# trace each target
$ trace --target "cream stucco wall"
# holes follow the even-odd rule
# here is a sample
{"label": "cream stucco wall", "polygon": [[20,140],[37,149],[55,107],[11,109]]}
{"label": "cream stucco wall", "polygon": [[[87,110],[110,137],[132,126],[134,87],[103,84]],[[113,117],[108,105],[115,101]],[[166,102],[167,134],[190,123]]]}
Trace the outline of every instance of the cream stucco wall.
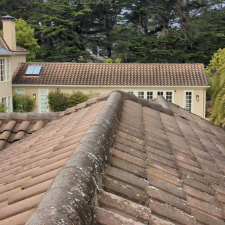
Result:
{"label": "cream stucco wall", "polygon": [[[112,90],[114,90],[133,91],[136,96],[138,91],[142,91],[146,92],[149,91],[153,91],[154,95],[153,98],[157,97],[156,91],[172,91],[173,93],[173,102],[183,108],[185,107],[185,91],[192,91],[193,93],[193,113],[200,116],[200,117],[204,117],[205,115],[205,107],[206,93],[205,88],[201,87],[187,87],[189,88],[183,87],[70,87],[66,86],[68,87],[58,87],[61,91],[70,94],[74,92],[72,91],[81,91],[86,94],[90,93],[92,90],[92,92],[103,93]],[[30,95],[32,98],[33,94],[36,94],[36,104],[32,111],[35,112],[39,112],[39,90],[42,89],[47,89],[49,93],[51,91],[55,91],[57,87],[47,86],[26,86],[14,85],[13,87],[13,91],[14,93],[16,88],[24,88],[25,92],[25,94]],[[199,95],[199,99],[197,102],[196,98],[196,95]]]}
{"label": "cream stucco wall", "polygon": [[[0,80],[0,102],[1,102],[3,97],[7,97],[7,105],[10,104],[10,108],[8,105],[7,107],[11,110],[7,112],[11,112],[12,111],[12,77],[15,70],[18,65],[19,62],[26,62],[26,55],[19,55],[15,54],[17,55],[0,55],[0,59],[10,59],[10,70],[11,80],[9,81],[4,81],[4,82]],[[9,102],[9,97],[11,98],[10,100],[11,102]]]}
{"label": "cream stucco wall", "polygon": [[11,58],[11,73],[13,76],[13,74],[17,67],[19,62],[26,62],[26,56],[25,54],[23,55],[12,55]]}

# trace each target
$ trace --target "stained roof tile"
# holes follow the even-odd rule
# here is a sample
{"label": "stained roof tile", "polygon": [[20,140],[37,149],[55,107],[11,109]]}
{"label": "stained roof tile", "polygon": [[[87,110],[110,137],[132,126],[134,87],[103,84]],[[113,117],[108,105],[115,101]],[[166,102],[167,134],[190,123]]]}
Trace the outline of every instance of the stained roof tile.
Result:
{"label": "stained roof tile", "polygon": [[[13,79],[13,84],[46,85],[85,85],[87,86],[92,85],[115,86],[208,86],[208,82],[205,73],[203,64],[103,64],[57,63],[20,63],[15,71]],[[39,76],[31,77],[33,76],[25,76],[25,73],[29,65],[41,65],[42,69]],[[98,97],[96,101],[102,100],[110,94],[109,92]],[[95,103],[96,99],[88,100],[87,104],[91,104]],[[168,78],[168,72],[170,77]]]}
{"label": "stained roof tile", "polygon": [[[134,96],[120,92],[113,92],[109,94],[105,94],[100,102],[95,101],[83,104],[79,112],[73,109],[57,119],[49,122],[43,129],[40,115],[35,115],[33,120],[18,121],[10,116],[5,116],[0,126],[2,137],[6,137],[10,132],[10,137],[13,141],[16,136],[26,132],[30,125],[34,124],[30,129],[40,125],[39,130],[20,140],[11,144],[0,152],[0,224],[13,223],[17,220],[22,224],[44,224],[48,221],[59,223],[63,217],[63,222],[69,224],[75,221],[81,224],[87,224],[89,219],[86,215],[91,212],[93,220],[104,225],[113,224],[165,224],[169,225],[178,224],[224,224],[225,184],[224,141],[225,131],[194,115],[164,100],[162,108],[147,101],[138,99]],[[72,208],[74,214],[63,213],[65,205]],[[68,199],[75,199],[72,204]],[[154,107],[160,108],[160,113]],[[89,208],[93,199],[93,206]]]}

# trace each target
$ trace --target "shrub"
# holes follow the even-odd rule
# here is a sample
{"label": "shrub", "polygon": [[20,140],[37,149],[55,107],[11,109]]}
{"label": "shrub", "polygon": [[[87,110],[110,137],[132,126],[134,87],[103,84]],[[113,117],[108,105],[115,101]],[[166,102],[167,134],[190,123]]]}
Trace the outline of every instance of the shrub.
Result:
{"label": "shrub", "polygon": [[79,91],[75,92],[72,92],[74,93],[70,95],[69,98],[69,102],[68,107],[72,107],[75,106],[80,103],[87,101],[89,98],[89,96]]}
{"label": "shrub", "polygon": [[35,100],[33,99],[29,96],[28,95],[14,94],[13,97],[13,111],[16,112],[24,113],[26,112],[30,112],[32,108],[33,108],[35,104]]}
{"label": "shrub", "polygon": [[6,112],[6,108],[4,104],[5,103],[0,103],[0,112],[2,113]]}
{"label": "shrub", "polygon": [[94,98],[99,96],[100,93],[91,91],[90,90],[89,94],[86,95],[88,95],[88,99]]}
{"label": "shrub", "polygon": [[104,63],[113,63],[113,60],[111,58],[107,58],[109,59],[106,59]]}
{"label": "shrub", "polygon": [[118,59],[115,59],[114,63],[121,63],[121,59],[117,58]]}
{"label": "shrub", "polygon": [[57,87],[57,90],[55,91],[51,91],[48,95],[48,102],[51,110],[54,111],[58,112],[59,111],[63,111],[67,109],[68,107],[69,99],[69,95],[61,92]]}

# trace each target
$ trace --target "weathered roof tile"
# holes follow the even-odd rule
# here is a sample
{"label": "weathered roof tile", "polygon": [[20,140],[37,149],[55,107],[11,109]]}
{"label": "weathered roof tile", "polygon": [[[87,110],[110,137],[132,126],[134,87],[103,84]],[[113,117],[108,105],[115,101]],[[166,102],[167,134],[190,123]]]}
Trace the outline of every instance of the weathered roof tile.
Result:
{"label": "weathered roof tile", "polygon": [[[103,95],[101,100],[93,100],[81,105],[78,111],[68,109],[63,117],[45,116],[54,119],[43,127],[42,117],[36,115],[30,120],[13,119],[12,114],[0,121],[1,137],[10,136],[7,141],[15,141],[21,135],[20,140],[11,144],[0,152],[0,223],[7,224],[15,224],[16,219],[23,224],[31,225],[44,224],[48,221],[59,223],[73,224],[75,220],[79,224],[89,224],[91,217],[96,223],[107,224],[169,224],[224,224],[225,186],[224,141],[225,131],[170,103],[165,107],[169,106],[166,111],[162,106],[152,110],[151,104],[143,100],[138,100],[129,94],[118,91]],[[29,129],[31,133],[28,137],[24,136]],[[33,132],[35,125],[39,130]],[[6,139],[2,140],[4,146]]]}
{"label": "weathered roof tile", "polygon": [[[67,63],[20,63],[15,71],[13,79],[13,84],[48,85],[92,85],[115,86],[207,86],[208,84],[203,64],[130,64],[101,64]],[[29,65],[41,65],[42,69],[39,76],[25,76],[25,73]],[[110,93],[101,94],[97,99],[97,101],[107,99]],[[165,79],[168,75],[170,70],[170,79]],[[142,99],[137,99],[140,103]]]}

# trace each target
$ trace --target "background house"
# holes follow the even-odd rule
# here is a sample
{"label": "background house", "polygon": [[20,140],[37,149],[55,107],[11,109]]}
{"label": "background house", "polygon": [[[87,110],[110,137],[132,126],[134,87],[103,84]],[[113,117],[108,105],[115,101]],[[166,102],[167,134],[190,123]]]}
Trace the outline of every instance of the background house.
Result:
{"label": "background house", "polygon": [[151,100],[162,94],[167,100],[180,106],[202,117],[206,116],[205,115],[206,89],[208,84],[203,64],[97,64],[75,63],[19,63],[13,77],[13,91],[19,93],[27,94],[36,96],[36,105],[32,112],[49,112],[47,96],[50,91],[55,91],[58,87],[62,92],[71,93],[74,91],[81,91],[85,93],[94,92],[102,93],[112,90],[121,90],[132,93],[139,97]]}
{"label": "background house", "polygon": [[12,83],[11,78],[19,62],[26,62],[26,55],[30,53],[25,49],[18,46],[16,46],[15,25],[15,21],[13,17],[9,16],[3,16],[2,18],[3,28],[4,38],[0,36],[0,102],[4,103],[7,109],[7,113],[12,111]]}

